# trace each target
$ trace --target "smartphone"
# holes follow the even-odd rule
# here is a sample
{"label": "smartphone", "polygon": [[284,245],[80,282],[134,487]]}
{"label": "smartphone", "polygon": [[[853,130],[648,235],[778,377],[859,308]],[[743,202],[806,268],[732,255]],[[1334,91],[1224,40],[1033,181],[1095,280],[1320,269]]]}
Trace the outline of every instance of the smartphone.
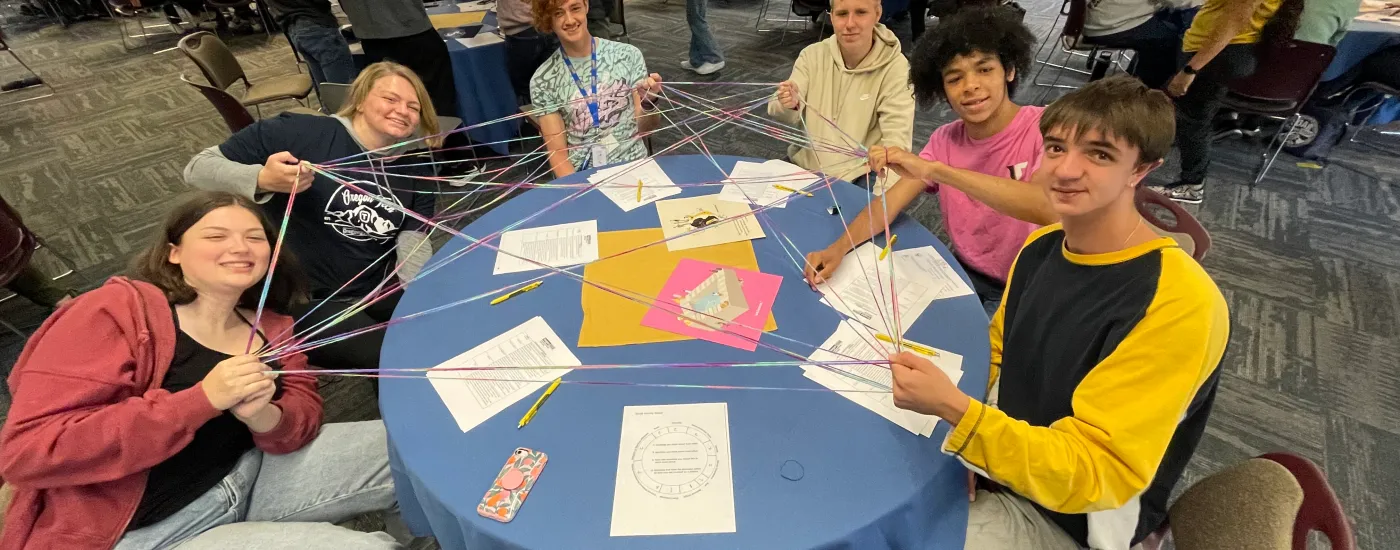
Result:
{"label": "smartphone", "polygon": [[479,515],[502,522],[510,522],[518,512],[548,460],[547,454],[526,448],[516,448],[477,507]]}

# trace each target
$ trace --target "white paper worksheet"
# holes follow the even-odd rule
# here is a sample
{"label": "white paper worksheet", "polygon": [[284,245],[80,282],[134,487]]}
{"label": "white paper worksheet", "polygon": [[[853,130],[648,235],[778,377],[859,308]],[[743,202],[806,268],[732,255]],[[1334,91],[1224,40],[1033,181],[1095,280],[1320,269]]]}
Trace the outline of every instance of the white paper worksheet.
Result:
{"label": "white paper worksheet", "polygon": [[686,404],[624,407],[610,530],[610,536],[664,535],[736,532],[736,523],[726,403]]}
{"label": "white paper worksheet", "polygon": [[972,294],[973,290],[957,273],[954,269],[932,245],[895,251],[891,253],[902,259],[907,259],[917,268],[919,273],[927,278],[933,289],[933,299],[937,300]]}
{"label": "white paper worksheet", "polygon": [[682,189],[676,185],[654,159],[648,158],[616,166],[601,169],[589,176],[588,182],[598,185],[597,189],[624,211],[628,212],[646,204],[681,193]]}
{"label": "white paper worksheet", "polygon": [[552,267],[561,267],[588,263],[599,259],[597,220],[589,220],[578,222],[510,231],[501,234],[493,274],[499,275],[545,268],[521,258],[525,258]]}
{"label": "white paper worksheet", "polygon": [[746,203],[723,201],[715,194],[660,201],[656,206],[661,228],[669,251],[675,251],[760,238],[766,235],[752,213],[752,209]]}
{"label": "white paper worksheet", "polygon": [[504,42],[503,38],[498,34],[494,32],[488,32],[482,31],[469,38],[458,38],[457,41],[464,46],[470,48],[475,48]]}
{"label": "white paper worksheet", "polygon": [[[823,296],[822,301],[842,313],[878,331],[887,333],[896,332],[902,335],[937,297],[934,282],[907,257],[894,253],[892,262],[888,256],[883,262],[879,258],[881,248],[869,241],[849,253],[829,279],[816,286]],[[899,308],[898,331],[894,329],[896,319],[893,314],[896,296]]]}
{"label": "white paper worksheet", "polygon": [[[846,365],[803,365],[804,376],[830,389],[835,390],[842,396],[916,434],[927,437],[931,435],[939,418],[897,408],[888,389],[893,387],[891,371],[884,365]],[[818,349],[809,355],[809,360],[820,362],[834,362],[858,360],[867,361],[885,361],[895,349],[894,344],[876,340],[868,329],[848,321],[842,321],[832,335]],[[930,360],[956,384],[961,378],[962,357],[954,353],[922,346],[937,353],[929,356],[906,346],[905,349]],[[851,376],[832,371],[841,370],[881,385],[876,386]],[[841,392],[841,390],[858,390],[859,392]],[[872,393],[871,390],[886,390]]]}
{"label": "white paper worksheet", "polygon": [[771,160],[761,163],[738,161],[718,196],[725,201],[750,203],[760,206],[770,206],[774,208],[784,208],[787,203],[784,199],[793,193],[777,188],[780,186],[795,190],[803,190],[821,180],[817,175],[790,163],[780,160]]}
{"label": "white paper worksheet", "polygon": [[[427,376],[463,432],[467,432],[509,406],[570,371],[566,368],[531,368],[536,367],[574,367],[582,364],[541,316],[537,316],[496,337],[429,370]],[[446,371],[441,369],[463,367],[512,367],[488,370]]]}

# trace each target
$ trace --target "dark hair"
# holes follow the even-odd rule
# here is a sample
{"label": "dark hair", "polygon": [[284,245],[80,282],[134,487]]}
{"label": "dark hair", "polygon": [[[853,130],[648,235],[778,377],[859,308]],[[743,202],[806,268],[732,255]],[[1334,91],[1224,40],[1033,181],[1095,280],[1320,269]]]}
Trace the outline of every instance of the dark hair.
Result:
{"label": "dark hair", "polygon": [[1304,0],[1283,0],[1279,7],[1261,29],[1259,45],[1281,45],[1293,39],[1298,28],[1305,5]]}
{"label": "dark hair", "polygon": [[1175,130],[1175,110],[1172,102],[1164,92],[1150,88],[1134,77],[1119,75],[1092,82],[1059,98],[1045,109],[1040,118],[1040,131],[1044,137],[1056,129],[1078,135],[1095,129],[1108,137],[1121,139],[1139,148],[1138,164],[1152,163],[1165,157],[1172,146]]}
{"label": "dark hair", "polygon": [[[194,300],[198,293],[185,282],[183,272],[178,265],[170,263],[169,254],[172,246],[179,245],[187,231],[212,211],[222,207],[235,206],[248,210],[256,217],[270,241],[276,236],[276,229],[261,211],[260,207],[249,199],[232,193],[208,191],[198,193],[175,208],[171,213],[150,246],[133,259],[131,273],[133,278],[151,283],[161,289],[173,305],[185,304]],[[289,251],[282,250],[268,293],[265,308],[285,315],[290,305],[303,299],[305,294],[305,280],[299,264]],[[265,278],[260,280],[241,295],[237,306],[256,309]]]}
{"label": "dark hair", "polygon": [[911,56],[910,78],[918,102],[927,108],[946,99],[943,81],[943,71],[956,57],[970,55],[976,52],[996,55],[1006,71],[1015,70],[1015,76],[1007,85],[1007,97],[1013,96],[1017,84],[1029,71],[1036,36],[1021,22],[1019,15],[1015,10],[1005,6],[969,6],[940,21],[915,43]]}

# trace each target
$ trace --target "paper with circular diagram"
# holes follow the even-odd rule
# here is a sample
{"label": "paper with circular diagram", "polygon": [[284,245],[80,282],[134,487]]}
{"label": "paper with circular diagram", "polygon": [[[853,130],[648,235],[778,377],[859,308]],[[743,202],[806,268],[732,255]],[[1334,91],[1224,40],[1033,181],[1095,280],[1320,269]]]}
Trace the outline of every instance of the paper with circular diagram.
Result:
{"label": "paper with circular diagram", "polygon": [[610,532],[611,536],[664,535],[736,532],[726,403],[704,403],[675,405],[629,406],[624,408]]}

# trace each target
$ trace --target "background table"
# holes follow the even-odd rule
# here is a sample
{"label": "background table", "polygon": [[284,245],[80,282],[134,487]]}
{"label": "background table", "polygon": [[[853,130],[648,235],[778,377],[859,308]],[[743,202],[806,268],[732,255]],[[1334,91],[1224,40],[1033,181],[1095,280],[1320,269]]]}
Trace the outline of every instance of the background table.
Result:
{"label": "background table", "polygon": [[[430,384],[420,379],[382,379],[379,402],[389,434],[391,463],[405,520],[417,534],[432,533],[445,548],[806,548],[835,546],[859,548],[963,548],[967,514],[965,468],[938,450],[948,426],[942,422],[931,438],[919,437],[834,393],[562,385],[527,428],[515,428],[535,397],[522,400],[469,432],[463,434]],[[632,537],[608,537],[623,406],[726,401],[728,410],[737,531],[729,534]],[[790,359],[763,347],[752,353],[699,340],[591,349],[574,347],[582,320],[579,282],[555,274],[539,288],[493,307],[481,300],[389,327],[381,355],[385,368],[431,368],[535,316],[542,316],[585,364],[693,361],[719,362]],[[988,377],[987,319],[975,295],[935,301],[912,326],[908,338],[963,355],[962,390],[981,397]],[[784,277],[774,309],[779,334],[819,346],[837,327],[837,315],[818,301],[764,220],[768,237],[752,241],[761,270]],[[492,276],[495,253],[483,247],[409,286],[398,307],[396,318],[536,276],[538,272]],[[797,367],[572,371],[565,379],[818,388]],[[477,516],[475,507],[514,448],[527,447],[549,453],[550,461],[517,518],[507,525]],[[798,197],[785,208],[766,213],[804,251],[826,246],[841,232],[839,217],[826,214],[832,195],[820,188],[814,198]],[[655,207],[650,204],[626,214],[595,191],[529,222],[528,227],[597,219],[600,232],[659,226]],[[483,236],[565,197],[572,189],[535,189],[505,203],[466,228],[467,235]],[[676,183],[718,181],[721,173],[701,156],[669,156],[656,159]],[[893,226],[899,249],[932,244],[956,267],[946,248],[918,223],[902,215]],[[849,219],[866,204],[866,192],[840,181],[831,187]],[[788,459],[801,463],[806,475],[796,482],[780,477],[780,468]],[[763,336],[763,340],[805,355],[814,349]],[[688,187],[680,197],[716,193],[716,187]],[[456,238],[435,255],[439,259],[465,245]],[[727,170],[741,158],[715,157]],[[587,171],[558,181],[581,183]]]}
{"label": "background table", "polygon": [[[454,39],[445,40],[451,60],[458,107],[458,115],[466,127],[519,113],[515,92],[510,82],[504,42],[469,48]],[[478,143],[490,143],[493,150],[503,155],[508,154],[508,143],[498,143],[518,136],[518,119],[473,129],[467,132]],[[479,32],[496,32],[497,22],[495,11],[491,11],[484,18]],[[426,10],[431,14],[460,12],[456,2],[449,0],[439,7]]]}

